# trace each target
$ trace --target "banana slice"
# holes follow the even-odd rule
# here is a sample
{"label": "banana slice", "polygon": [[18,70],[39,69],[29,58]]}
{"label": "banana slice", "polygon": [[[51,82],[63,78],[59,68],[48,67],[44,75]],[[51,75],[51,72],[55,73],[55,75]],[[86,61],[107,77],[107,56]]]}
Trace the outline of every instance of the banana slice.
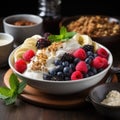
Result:
{"label": "banana slice", "polygon": [[98,43],[94,41],[93,40],[94,51],[97,51],[100,47]]}
{"label": "banana slice", "polygon": [[37,40],[42,37],[39,35],[35,35],[29,38],[25,39],[24,43],[15,51],[14,56],[15,61],[16,61],[21,58],[22,58],[22,56],[26,51],[30,49],[34,50],[35,53],[37,51],[36,44]]}
{"label": "banana slice", "polygon": [[21,51],[17,52],[14,56],[14,60],[17,61],[17,60],[22,58],[22,55],[26,52],[24,51]]}
{"label": "banana slice", "polygon": [[73,37],[73,38],[77,40],[81,46],[88,45],[92,45],[92,39],[87,35],[82,35],[78,33]]}

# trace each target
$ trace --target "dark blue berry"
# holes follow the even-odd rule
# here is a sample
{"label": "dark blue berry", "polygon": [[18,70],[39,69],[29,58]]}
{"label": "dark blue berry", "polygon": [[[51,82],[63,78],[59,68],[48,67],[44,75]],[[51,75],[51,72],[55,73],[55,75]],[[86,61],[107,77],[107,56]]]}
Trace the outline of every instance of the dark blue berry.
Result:
{"label": "dark blue berry", "polygon": [[51,80],[52,78],[53,77],[49,74],[45,74],[44,72],[43,77],[43,79],[46,80]]}
{"label": "dark blue berry", "polygon": [[74,72],[75,68],[75,66],[72,62],[70,65],[69,63],[70,70],[71,68]]}
{"label": "dark blue berry", "polygon": [[58,65],[57,67],[56,65],[56,72],[61,71],[63,71],[63,66],[62,65]]}
{"label": "dark blue berry", "polygon": [[79,58],[75,58],[74,61],[75,66],[80,60]]}
{"label": "dark blue berry", "polygon": [[73,71],[70,67],[64,67],[63,72],[65,75],[70,76]]}
{"label": "dark blue berry", "polygon": [[57,65],[62,65],[62,61],[58,59],[55,59],[54,63],[57,67]]}
{"label": "dark blue berry", "polygon": [[85,61],[87,64],[91,64],[92,60],[93,59],[89,57],[85,59]]}
{"label": "dark blue berry", "polygon": [[50,71],[49,69],[49,74],[53,76],[56,75],[56,69],[51,69]]}
{"label": "dark blue berry", "polygon": [[69,62],[68,61],[64,61],[63,63],[62,61],[62,66],[64,67],[69,66]]}

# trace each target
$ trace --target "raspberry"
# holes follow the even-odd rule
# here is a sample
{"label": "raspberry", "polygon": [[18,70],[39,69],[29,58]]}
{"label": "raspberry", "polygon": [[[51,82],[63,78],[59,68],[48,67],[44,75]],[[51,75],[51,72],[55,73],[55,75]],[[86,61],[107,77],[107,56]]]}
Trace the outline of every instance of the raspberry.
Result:
{"label": "raspberry", "polygon": [[100,48],[97,50],[97,54],[102,57],[105,58],[109,59],[108,58],[109,54],[108,53],[104,48]]}
{"label": "raspberry", "polygon": [[82,48],[77,49],[74,53],[73,52],[74,57],[79,58],[82,60],[86,60],[85,59],[87,56],[85,50]]}
{"label": "raspberry", "polygon": [[83,73],[87,73],[88,71],[87,65],[86,62],[82,61],[80,61],[76,66],[76,68],[74,68],[78,71],[81,71]]}
{"label": "raspberry", "polygon": [[27,50],[23,55],[23,59],[28,62],[30,62],[31,58],[35,55],[35,52],[32,50]]}
{"label": "raspberry", "polygon": [[103,58],[99,56],[97,56],[97,57],[93,59],[92,63],[93,67],[95,67],[97,69],[104,68],[108,66],[108,62],[107,59]]}
{"label": "raspberry", "polygon": [[16,61],[14,65],[15,69],[19,72],[22,73],[26,70],[27,66],[26,62],[22,59],[20,59]]}
{"label": "raspberry", "polygon": [[105,69],[108,65],[108,60],[106,58],[102,58],[104,64],[102,68],[104,68]]}
{"label": "raspberry", "polygon": [[74,71],[71,76],[71,80],[83,79],[81,78],[83,78],[83,74],[79,71]]}

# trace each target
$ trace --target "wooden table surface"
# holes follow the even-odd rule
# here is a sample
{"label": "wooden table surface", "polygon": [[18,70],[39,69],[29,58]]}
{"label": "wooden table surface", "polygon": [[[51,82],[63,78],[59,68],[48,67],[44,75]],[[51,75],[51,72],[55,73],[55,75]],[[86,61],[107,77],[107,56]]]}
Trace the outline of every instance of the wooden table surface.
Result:
{"label": "wooden table surface", "polygon": [[[0,120],[106,120],[106,118],[98,113],[96,111],[94,107],[90,103],[86,103],[85,105],[78,107],[80,108],[74,109],[57,109],[45,107],[39,106],[32,104],[29,103],[18,98],[16,102],[16,104],[7,106],[7,104],[6,106],[2,100],[0,100]],[[9,68],[8,64],[6,67],[2,68],[0,68],[0,86],[2,86],[4,85],[3,80],[3,78],[6,72]],[[114,66],[120,59],[120,53],[115,51],[114,53],[113,51],[114,64],[113,62]],[[2,33],[2,19],[0,19],[0,29]]]}

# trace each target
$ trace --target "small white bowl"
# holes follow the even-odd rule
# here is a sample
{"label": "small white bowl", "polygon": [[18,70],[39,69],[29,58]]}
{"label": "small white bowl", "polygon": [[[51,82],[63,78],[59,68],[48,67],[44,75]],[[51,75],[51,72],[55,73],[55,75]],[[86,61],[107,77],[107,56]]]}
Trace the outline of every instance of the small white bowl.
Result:
{"label": "small white bowl", "polygon": [[[20,45],[25,39],[35,34],[41,34],[43,19],[40,17],[36,15],[28,14],[15,14],[17,15],[12,15],[4,18],[3,20],[3,24],[4,32],[8,33],[14,36],[15,42],[16,45]],[[17,21],[22,21],[20,20],[24,20],[26,21],[36,23],[32,25],[20,25],[20,26],[12,24],[15,23]]]}
{"label": "small white bowl", "polygon": [[5,33],[0,33],[0,67],[4,67],[8,62],[8,58],[13,49],[13,47],[14,37],[12,35]]}

